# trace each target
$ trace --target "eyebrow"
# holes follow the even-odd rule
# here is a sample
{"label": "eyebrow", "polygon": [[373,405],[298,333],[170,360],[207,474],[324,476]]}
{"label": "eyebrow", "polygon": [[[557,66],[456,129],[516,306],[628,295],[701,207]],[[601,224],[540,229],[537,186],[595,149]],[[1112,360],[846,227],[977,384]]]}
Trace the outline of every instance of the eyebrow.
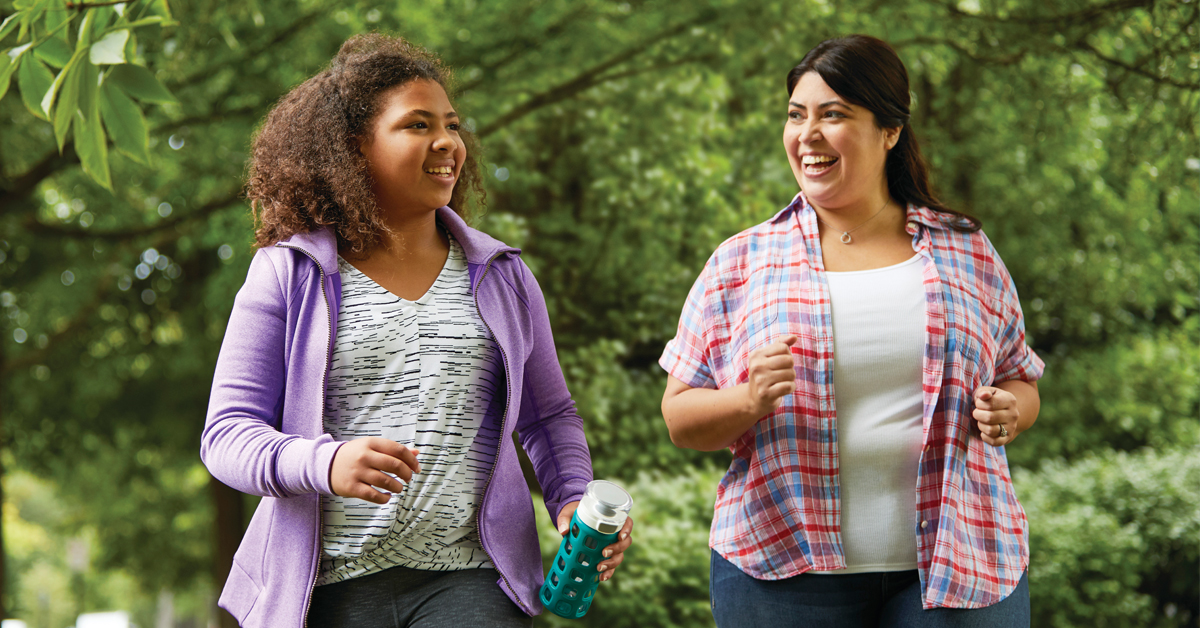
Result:
{"label": "eyebrow", "polygon": [[[425,110],[415,109],[406,113],[403,117],[406,117],[412,115],[418,115],[423,117],[434,118],[438,117],[433,113]],[[447,119],[452,118],[459,118],[458,114],[453,111],[449,111],[445,116]]]}
{"label": "eyebrow", "polygon": [[[818,109],[823,109],[835,105],[848,109],[850,109],[850,106],[843,102],[838,100],[823,102],[818,107]],[[790,106],[801,109],[806,109],[806,107],[795,102],[789,102]]]}

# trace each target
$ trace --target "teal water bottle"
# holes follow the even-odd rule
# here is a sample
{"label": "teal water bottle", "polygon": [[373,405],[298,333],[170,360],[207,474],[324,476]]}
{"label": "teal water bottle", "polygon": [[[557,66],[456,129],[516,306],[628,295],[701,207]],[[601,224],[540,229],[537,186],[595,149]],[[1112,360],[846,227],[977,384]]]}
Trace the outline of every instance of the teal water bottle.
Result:
{"label": "teal water bottle", "polygon": [[632,500],[626,491],[612,482],[597,480],[589,483],[577,509],[572,517],[567,535],[563,539],[541,590],[542,600],[546,608],[555,614],[567,618],[579,618],[585,615],[593,599],[598,583],[597,565],[604,559],[601,553],[605,547],[615,542],[632,506]]}

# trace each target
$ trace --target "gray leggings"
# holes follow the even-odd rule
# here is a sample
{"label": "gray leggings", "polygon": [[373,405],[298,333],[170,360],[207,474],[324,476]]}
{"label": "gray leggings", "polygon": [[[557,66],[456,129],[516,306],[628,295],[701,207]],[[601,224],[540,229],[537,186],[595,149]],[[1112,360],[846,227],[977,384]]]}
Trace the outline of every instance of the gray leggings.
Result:
{"label": "gray leggings", "polygon": [[443,572],[424,571],[393,566],[383,571],[336,583],[319,586],[314,589],[307,625],[311,628],[463,628],[474,626],[493,626],[505,628],[530,628],[534,619],[527,615],[508,598],[497,584],[499,576],[495,569],[473,569]]}

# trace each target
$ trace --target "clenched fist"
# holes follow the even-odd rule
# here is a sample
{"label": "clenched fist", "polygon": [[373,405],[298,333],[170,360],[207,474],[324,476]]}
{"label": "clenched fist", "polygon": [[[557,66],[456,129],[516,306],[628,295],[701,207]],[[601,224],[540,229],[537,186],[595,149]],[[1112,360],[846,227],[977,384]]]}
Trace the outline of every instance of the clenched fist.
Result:
{"label": "clenched fist", "polygon": [[388,474],[396,475],[406,483],[411,480],[413,473],[421,472],[416,457],[417,451],[388,439],[380,437],[365,437],[350,441],[340,447],[335,455],[330,472],[331,487],[336,495],[357,498],[379,504],[386,504],[392,495],[386,491],[399,494],[406,485]]}
{"label": "clenched fist", "polygon": [[773,411],[781,405],[785,396],[794,392],[796,388],[796,374],[794,362],[790,349],[798,340],[797,336],[789,335],[776,342],[767,345],[751,352],[748,357],[748,388],[749,402],[753,415],[760,418]]}

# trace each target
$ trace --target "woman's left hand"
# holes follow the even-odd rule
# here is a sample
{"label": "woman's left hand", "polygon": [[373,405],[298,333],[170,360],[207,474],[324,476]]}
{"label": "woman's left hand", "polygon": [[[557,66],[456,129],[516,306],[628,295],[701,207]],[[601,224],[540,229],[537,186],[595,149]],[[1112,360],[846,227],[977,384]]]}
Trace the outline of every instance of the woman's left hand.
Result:
{"label": "woman's left hand", "polygon": [[992,386],[982,386],[974,392],[975,409],[973,411],[973,417],[977,422],[981,438],[985,442],[994,446],[1002,446],[1012,442],[1018,433],[1018,425],[1020,414],[1015,395],[1005,390]]}
{"label": "woman's left hand", "polygon": [[[627,518],[623,527],[619,533],[616,542],[604,548],[601,554],[606,558],[597,565],[597,569],[600,573],[599,579],[601,582],[611,579],[615,570],[623,561],[625,551],[630,547],[632,542],[631,533],[633,525],[633,518]],[[579,504],[578,500],[564,505],[557,519],[557,529],[564,537],[567,533],[573,515]]]}

